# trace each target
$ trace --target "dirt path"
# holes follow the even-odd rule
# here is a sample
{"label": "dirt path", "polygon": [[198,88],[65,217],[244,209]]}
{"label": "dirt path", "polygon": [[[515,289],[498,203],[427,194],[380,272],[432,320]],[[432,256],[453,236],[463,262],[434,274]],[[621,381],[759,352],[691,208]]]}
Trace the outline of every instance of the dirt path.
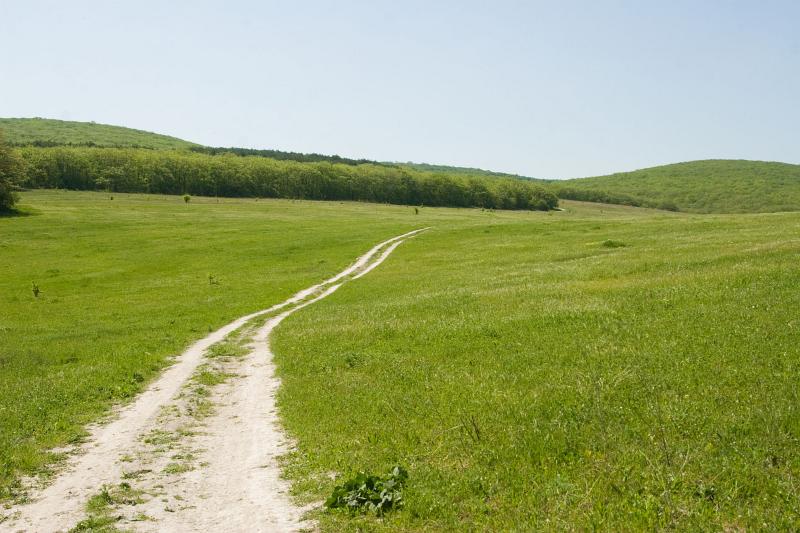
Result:
{"label": "dirt path", "polygon": [[[288,495],[288,483],[282,479],[276,459],[290,448],[279,426],[274,397],[279,383],[275,376],[268,340],[270,333],[285,317],[333,293],[344,283],[362,276],[381,264],[402,241],[425,229],[403,234],[378,244],[338,275],[298,293],[281,304],[240,318],[193,344],[149,387],[130,404],[120,409],[112,422],[91,428],[89,439],[68,462],[64,470],[51,484],[32,495],[31,502],[2,511],[7,520],[0,522],[0,531],[67,531],[88,517],[85,504],[97,494],[103,507],[94,511],[94,519],[113,518],[116,526],[129,531],[289,531],[314,526],[301,521],[304,510],[293,505]],[[261,326],[258,318],[269,317]]]}

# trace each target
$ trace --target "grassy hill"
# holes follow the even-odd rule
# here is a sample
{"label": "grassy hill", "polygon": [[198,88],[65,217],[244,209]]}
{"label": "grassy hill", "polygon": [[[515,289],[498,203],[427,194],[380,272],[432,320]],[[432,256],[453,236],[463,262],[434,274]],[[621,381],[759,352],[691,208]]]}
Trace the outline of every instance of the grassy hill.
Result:
{"label": "grassy hill", "polygon": [[325,200],[350,200],[407,205],[549,210],[557,207],[558,199],[539,182],[483,173],[469,174],[460,169],[456,171],[423,169],[327,155],[237,148],[217,148],[198,145],[178,139],[121,127],[41,119],[0,119],[0,126],[9,142],[18,147],[16,151],[23,164],[13,183],[20,188],[46,188],[116,192],[138,192],[230,197],[272,197]]}
{"label": "grassy hill", "polygon": [[637,203],[648,206],[672,208],[682,211],[705,213],[736,213],[794,211],[800,210],[800,165],[772,162],[737,160],[705,160],[666,165],[629,172],[596,177],[566,180],[552,184],[557,189],[568,192],[561,197],[587,200],[591,198],[578,198],[576,192],[585,191],[630,199],[634,202],[622,201],[618,203]]}
{"label": "grassy hill", "polygon": [[179,149],[197,146],[193,143],[169,136],[124,127],[86,122],[78,122],[39,118],[0,118],[0,127],[4,132],[8,142],[17,145],[36,145],[45,146],[68,145],[84,145],[106,147],[137,147],[155,149]]}
{"label": "grassy hill", "polygon": [[[649,207],[699,213],[734,213],[800,211],[800,165],[772,162],[736,160],[704,160],[667,165],[597,177],[552,181],[547,186],[561,198],[602,203]],[[35,118],[0,118],[0,126],[9,142],[16,145],[34,145],[43,146],[76,145],[107,147],[136,147],[152,149],[186,149],[212,156],[228,153],[257,158],[305,163],[330,163],[354,166],[371,165],[362,169],[377,180],[391,168],[459,179],[530,181],[543,185],[545,181],[480,169],[416,163],[384,163],[361,159],[349,159],[334,155],[308,154],[270,150],[207,147],[172,137],[118,126]]]}

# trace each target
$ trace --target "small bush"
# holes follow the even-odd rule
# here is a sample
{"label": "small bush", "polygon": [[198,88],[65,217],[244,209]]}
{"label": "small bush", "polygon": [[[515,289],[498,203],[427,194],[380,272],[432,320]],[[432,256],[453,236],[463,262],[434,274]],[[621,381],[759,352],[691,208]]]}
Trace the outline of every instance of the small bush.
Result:
{"label": "small bush", "polygon": [[395,466],[390,474],[383,478],[361,472],[342,485],[336,486],[332,494],[325,502],[325,506],[330,509],[341,508],[346,509],[351,513],[362,513],[373,512],[379,516],[390,510],[402,507],[402,489],[408,477],[407,471],[399,466]]}
{"label": "small bush", "polygon": [[623,242],[609,239],[602,242],[602,246],[608,248],[619,248],[628,246]]}

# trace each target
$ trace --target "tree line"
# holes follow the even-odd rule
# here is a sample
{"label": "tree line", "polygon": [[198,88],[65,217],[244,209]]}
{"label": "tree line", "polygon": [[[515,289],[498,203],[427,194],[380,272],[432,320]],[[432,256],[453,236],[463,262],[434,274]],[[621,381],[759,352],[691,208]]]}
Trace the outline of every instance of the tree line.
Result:
{"label": "tree line", "polygon": [[367,159],[355,159],[347,158],[336,155],[326,155],[313,153],[288,152],[279,150],[267,149],[255,149],[231,147],[229,148],[219,147],[193,146],[188,149],[195,152],[213,155],[219,155],[227,153],[232,153],[239,156],[248,157],[254,156],[263,157],[280,160],[289,160],[301,162],[316,162],[327,161],[333,163],[340,163],[350,165],[375,164],[383,166],[388,165]]}
{"label": "tree line", "polygon": [[371,163],[354,164],[350,162],[278,160],[257,155],[242,157],[229,152],[206,153],[184,150],[154,150],[127,148],[25,146],[16,149],[24,168],[17,183],[22,187],[165,194],[234,197],[249,197],[363,201],[394,204],[503,209],[547,210],[558,207],[557,195],[537,184],[517,179],[489,178]]}
{"label": "tree line", "polygon": [[0,213],[11,211],[16,203],[17,197],[15,190],[24,173],[23,163],[19,156],[5,141],[3,131],[0,129]]}
{"label": "tree line", "polygon": [[600,190],[578,188],[553,184],[550,189],[555,193],[558,198],[572,200],[599,203],[652,208],[678,212],[679,208],[675,203],[670,201],[656,201],[640,198],[622,193],[611,192]]}

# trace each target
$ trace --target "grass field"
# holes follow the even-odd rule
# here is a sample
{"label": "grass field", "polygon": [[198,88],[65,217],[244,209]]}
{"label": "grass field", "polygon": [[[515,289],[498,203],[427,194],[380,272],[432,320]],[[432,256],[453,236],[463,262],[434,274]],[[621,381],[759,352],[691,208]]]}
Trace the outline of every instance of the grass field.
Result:
{"label": "grass field", "polygon": [[681,211],[704,213],[746,213],[792,211],[800,211],[800,165],[775,162],[735,160],[707,160],[673,164],[603,176],[553,182],[557,186],[627,195],[655,205],[670,205]]}
{"label": "grass field", "polygon": [[[327,495],[335,484],[326,474],[336,472],[347,478],[359,469],[383,474],[398,462],[410,471],[405,510],[384,520],[354,519],[365,530],[746,530],[797,530],[800,526],[800,401],[798,394],[800,368],[799,215],[695,216],[570,204],[564,213],[521,219],[491,216],[477,226],[440,225],[408,243],[379,271],[287,321],[276,334],[275,347],[283,387],[279,396],[282,416],[301,448],[289,462],[290,474],[316,498]],[[323,529],[353,531],[353,519],[341,514],[323,514]]]}
{"label": "grass field", "polygon": [[[11,495],[17,475],[38,471],[50,457],[42,450],[82,438],[84,424],[99,417],[111,404],[132,397],[175,354],[208,331],[252,311],[265,308],[338,271],[381,239],[416,228],[427,214],[446,219],[457,211],[424,211],[418,216],[409,208],[360,204],[194,199],[186,206],[180,197],[115,194],[112,201],[107,194],[36,191],[22,194],[21,206],[33,215],[0,218],[0,459],[0,497]],[[32,292],[32,282],[42,291],[37,299]]]}
{"label": "grass field", "polygon": [[[0,218],[0,481],[3,498],[13,495],[17,476],[41,471],[52,456],[43,450],[82,438],[84,423],[100,418],[110,405],[130,398],[191,341],[238,316],[269,306],[339,270],[378,241],[426,225],[433,229],[402,244],[380,268],[285,320],[272,340],[281,379],[280,413],[299,450],[287,459],[287,473],[304,499],[325,498],[336,483],[328,473],[346,476],[360,470],[383,474],[399,463],[410,471],[403,509],[382,519],[319,512],[324,530],[421,530],[598,529],[767,530],[800,528],[800,415],[798,411],[800,214],[708,216],[565,202],[563,212],[506,212],[475,209],[425,209],[353,203],[194,199],[186,206],[179,197],[36,191],[23,193],[21,203],[28,216]],[[42,290],[37,299],[32,293],[32,281]]]}

